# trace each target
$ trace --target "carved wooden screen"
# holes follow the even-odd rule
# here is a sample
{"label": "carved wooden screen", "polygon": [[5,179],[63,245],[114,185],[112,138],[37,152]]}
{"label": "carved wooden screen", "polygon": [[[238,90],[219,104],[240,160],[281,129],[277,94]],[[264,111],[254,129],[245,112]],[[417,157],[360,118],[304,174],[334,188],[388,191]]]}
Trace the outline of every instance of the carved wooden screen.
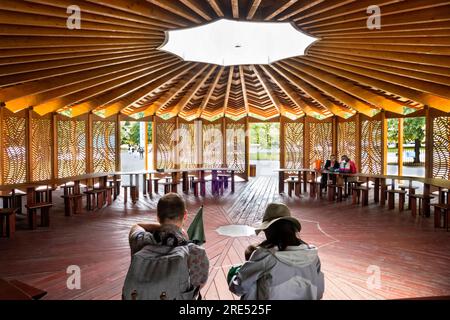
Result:
{"label": "carved wooden screen", "polygon": [[338,122],[338,130],[337,153],[338,159],[343,155],[347,155],[351,160],[356,161],[356,122],[352,121],[348,121],[344,122]]}
{"label": "carved wooden screen", "polygon": [[116,123],[112,121],[93,121],[93,166],[94,172],[111,172],[115,171],[116,157],[115,158],[116,138]]}
{"label": "carved wooden screen", "polygon": [[60,178],[86,174],[86,122],[83,120],[61,119],[57,121],[57,134],[58,138],[57,143],[58,167],[58,176]]}
{"label": "carved wooden screen", "polygon": [[27,168],[26,137],[26,118],[21,114],[15,114],[8,112],[5,110],[3,114],[1,135],[3,150],[1,150],[2,154],[3,167],[2,178],[2,184],[13,184],[26,182],[27,176]]}
{"label": "carved wooden screen", "polygon": [[285,154],[285,162],[284,167],[289,169],[298,168],[302,168],[304,165],[303,159],[304,157],[304,124],[301,122],[287,122],[283,124],[284,126],[284,132]]}
{"label": "carved wooden screen", "polygon": [[52,176],[52,133],[51,129],[52,125],[51,119],[45,118],[41,118],[37,117],[31,119],[31,167],[32,169],[31,180],[34,181],[50,180]]}
{"label": "carved wooden screen", "polygon": [[432,174],[434,178],[450,179],[450,117],[437,117],[433,119],[433,145]]}
{"label": "carved wooden screen", "polygon": [[382,161],[383,153],[382,130],[382,120],[363,120],[361,123],[361,168],[359,168],[359,172],[370,174],[383,174],[383,165]]}
{"label": "carved wooden screen", "polygon": [[156,162],[157,169],[174,169],[176,160],[175,161],[176,143],[175,135],[176,125],[174,122],[160,122],[156,121],[154,124],[156,128],[157,163]]}
{"label": "carved wooden screen", "polygon": [[180,168],[195,168],[197,164],[197,147],[195,142],[196,140],[196,132],[194,123],[179,123],[179,141],[178,148],[180,164]]}
{"label": "carved wooden screen", "polygon": [[310,122],[309,125],[309,163],[311,168],[316,160],[322,160],[324,161],[329,158],[332,152],[332,122]]}
{"label": "carved wooden screen", "polygon": [[245,149],[245,123],[226,122],[226,152],[227,166],[238,170],[237,173],[244,173],[246,168]]}
{"label": "carved wooden screen", "polygon": [[217,168],[222,166],[223,158],[223,146],[222,127],[221,123],[203,123],[203,166],[206,167]]}

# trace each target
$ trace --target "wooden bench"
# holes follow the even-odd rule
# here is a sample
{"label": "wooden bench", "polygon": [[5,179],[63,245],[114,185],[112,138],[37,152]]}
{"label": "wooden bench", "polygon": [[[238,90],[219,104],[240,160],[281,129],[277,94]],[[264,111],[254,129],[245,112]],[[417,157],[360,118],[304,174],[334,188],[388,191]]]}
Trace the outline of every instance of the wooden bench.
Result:
{"label": "wooden bench", "polygon": [[28,220],[30,229],[34,230],[37,226],[37,213],[38,209],[40,211],[41,219],[41,226],[44,227],[48,227],[50,223],[50,219],[49,215],[50,209],[53,205],[52,203],[36,203],[38,204],[26,205],[27,210]]}
{"label": "wooden bench", "polygon": [[[415,190],[419,189],[419,187],[415,186],[403,185],[399,185],[400,190],[404,191],[408,191],[408,195],[412,195],[415,194]],[[412,208],[411,207],[411,199],[412,198],[408,197],[408,209]]]}
{"label": "wooden bench", "polygon": [[113,192],[114,199],[115,201],[120,194],[121,184],[121,179],[115,179],[117,180],[111,179],[109,180],[108,181],[108,186],[114,188],[114,194]]}
{"label": "wooden bench", "polygon": [[443,228],[447,229],[448,232],[449,228],[449,222],[450,204],[434,204],[434,210],[435,224],[435,228],[441,228],[442,226],[441,221],[443,216],[444,220]]}
{"label": "wooden bench", "polygon": [[301,192],[301,180],[296,177],[290,177],[284,181],[288,184],[288,193],[289,197],[292,197],[292,193],[294,190],[294,194],[297,196],[300,196]]}
{"label": "wooden bench", "polygon": [[368,206],[369,191],[372,190],[370,189],[372,188],[359,185],[355,186],[353,186],[351,190],[352,190],[352,203],[355,204],[359,204],[360,202],[361,197],[362,199],[361,203],[362,205],[363,206]]}
{"label": "wooden bench", "polygon": [[130,185],[122,185],[122,187],[124,190],[124,203],[127,203],[128,199],[128,190],[131,190],[129,191],[131,199],[131,200],[133,204],[136,203],[137,199],[136,192],[136,186]]}
{"label": "wooden bench", "polygon": [[79,213],[78,209],[81,209],[81,205],[82,199],[84,195],[82,194],[69,194],[67,195],[63,195],[60,197],[64,199],[65,216],[72,216],[70,215],[75,214]]}
{"label": "wooden bench", "polygon": [[[430,200],[434,198],[434,196],[432,195],[428,195],[428,196],[421,194],[410,193],[408,194],[409,200],[409,207],[411,211],[411,216],[415,217],[419,211],[419,215],[423,215],[423,211],[424,203],[423,205],[424,200]],[[417,200],[419,200],[419,201],[418,212],[417,210]]]}
{"label": "wooden bench", "polygon": [[387,190],[388,196],[388,208],[389,210],[393,210],[395,207],[395,194],[399,194],[399,212],[401,212],[404,210],[405,196],[407,192],[402,190],[393,189],[391,190]]}
{"label": "wooden bench", "polygon": [[104,197],[106,189],[102,188],[98,188],[100,189],[92,189],[84,191],[84,195],[85,193],[87,197],[87,209],[88,211],[92,211],[96,209],[101,209],[99,208],[103,207],[104,201]]}
{"label": "wooden bench", "polygon": [[1,237],[5,236],[10,238],[14,238],[15,226],[15,216],[18,210],[17,208],[7,208],[5,209],[0,209],[0,235]]}
{"label": "wooden bench", "polygon": [[206,194],[204,190],[205,190],[205,187],[206,181],[201,179],[195,179],[192,181],[194,192],[194,196],[198,198],[199,194],[204,197]]}
{"label": "wooden bench", "polygon": [[328,195],[328,199],[329,201],[333,201],[337,200],[338,202],[342,202],[343,198],[344,185],[333,184],[329,184],[327,185]]}

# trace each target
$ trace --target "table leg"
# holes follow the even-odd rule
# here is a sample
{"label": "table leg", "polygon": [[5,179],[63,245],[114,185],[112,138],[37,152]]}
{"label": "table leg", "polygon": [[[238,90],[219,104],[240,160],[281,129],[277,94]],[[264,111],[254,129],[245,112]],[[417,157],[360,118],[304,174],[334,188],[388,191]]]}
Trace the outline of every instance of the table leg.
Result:
{"label": "table leg", "polygon": [[379,178],[375,178],[374,187],[374,199],[375,203],[379,203],[380,199],[380,193],[379,195],[380,189],[380,180]]}
{"label": "table leg", "polygon": [[284,173],[285,172],[281,171],[279,173],[279,194],[283,194],[284,192]]}
{"label": "table leg", "polygon": [[231,171],[231,192],[234,193],[235,191],[235,172],[233,171]]}

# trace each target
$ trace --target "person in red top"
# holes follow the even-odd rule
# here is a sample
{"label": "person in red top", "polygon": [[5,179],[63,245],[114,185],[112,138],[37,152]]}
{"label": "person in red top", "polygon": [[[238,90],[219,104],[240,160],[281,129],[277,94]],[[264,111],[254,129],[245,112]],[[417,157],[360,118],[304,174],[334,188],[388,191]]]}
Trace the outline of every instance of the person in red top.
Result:
{"label": "person in red top", "polygon": [[357,168],[355,162],[350,159],[349,158],[347,155],[343,155],[341,158],[341,163],[339,171],[343,173],[349,173],[353,174],[357,173]]}

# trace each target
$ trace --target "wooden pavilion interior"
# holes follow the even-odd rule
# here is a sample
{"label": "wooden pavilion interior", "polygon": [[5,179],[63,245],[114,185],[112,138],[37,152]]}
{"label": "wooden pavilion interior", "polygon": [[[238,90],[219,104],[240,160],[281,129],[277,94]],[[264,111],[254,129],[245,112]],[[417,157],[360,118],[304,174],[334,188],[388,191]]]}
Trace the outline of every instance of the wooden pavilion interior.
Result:
{"label": "wooden pavilion interior", "polygon": [[[202,292],[205,299],[239,299],[228,290],[226,276],[230,266],[243,263],[245,246],[262,240],[261,236],[231,236],[217,232],[218,228],[233,225],[253,225],[261,220],[268,202],[285,202],[302,224],[301,238],[318,246],[326,281],[324,299],[395,299],[450,296],[450,234],[448,230],[450,202],[450,3],[438,0],[271,0],[0,0],[0,196],[1,200],[0,286],[20,287],[18,298],[39,296],[34,290],[47,293],[42,299],[119,299],[130,260],[128,233],[134,223],[156,220],[156,201],[169,189],[185,196],[191,222],[199,206],[204,205],[207,254],[210,260],[210,277]],[[303,33],[318,39],[300,56],[261,65],[223,66],[185,60],[161,49],[168,31],[203,25],[221,19],[261,22],[290,22]],[[387,173],[388,120],[410,118],[425,117],[425,175],[421,177],[390,177]],[[121,170],[121,121],[151,123],[152,160],[127,189],[120,185]],[[280,170],[272,176],[250,176],[249,125],[258,122],[280,123]],[[319,173],[314,170],[317,160],[327,160],[332,154],[349,156],[356,164],[364,187],[356,193],[338,188],[320,195],[317,185]],[[233,187],[201,179],[200,168],[209,168],[231,173]],[[368,7],[376,4],[381,11],[381,28],[368,28]],[[67,287],[68,266],[80,266],[81,288]],[[69,28],[69,22],[79,7],[81,28]],[[171,182],[158,191],[158,179],[166,178],[162,169],[171,174]],[[200,190],[192,191],[188,171],[199,181]],[[411,182],[420,183],[421,194],[415,197]],[[379,283],[370,283],[376,269],[381,278]],[[294,173],[296,184],[284,180]],[[103,186],[101,196],[94,191]],[[404,139],[399,133],[399,147]]]}

